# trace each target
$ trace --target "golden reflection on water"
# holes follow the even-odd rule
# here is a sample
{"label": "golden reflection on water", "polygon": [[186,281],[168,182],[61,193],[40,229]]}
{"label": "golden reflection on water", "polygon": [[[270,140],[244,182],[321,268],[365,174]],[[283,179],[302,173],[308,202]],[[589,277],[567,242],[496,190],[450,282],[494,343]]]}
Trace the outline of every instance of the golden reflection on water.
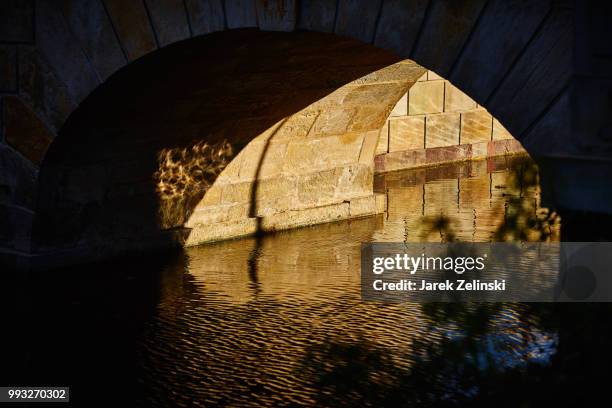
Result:
{"label": "golden reflection on water", "polygon": [[[298,294],[303,300],[319,296],[322,291],[359,282],[360,268],[360,242],[377,242],[514,241],[520,238],[530,241],[559,241],[559,218],[539,206],[539,186],[531,182],[521,184],[516,173],[508,171],[508,167],[522,165],[522,170],[531,165],[529,161],[507,158],[496,165],[483,161],[434,169],[424,169],[388,174],[378,181],[388,198],[388,210],[386,215],[364,219],[325,224],[277,233],[260,239],[250,238],[221,242],[188,249],[189,272],[208,289],[223,295],[227,300],[242,302],[252,299],[252,284],[246,266],[256,250],[257,287],[260,293],[272,295],[279,299],[290,299]],[[487,165],[496,170],[487,173]]]}
{"label": "golden reflection on water", "polygon": [[[170,388],[179,396],[172,403],[187,405],[194,395],[205,405],[220,404],[262,406],[290,403],[303,405],[340,404],[357,401],[366,402],[361,392],[387,393],[397,389],[398,384],[411,384],[410,369],[417,367],[432,375],[427,362],[432,359],[431,346],[447,361],[442,347],[450,333],[464,330],[463,325],[471,325],[474,310],[487,321],[472,335],[498,343],[492,358],[509,365],[538,358],[554,343],[554,336],[541,331],[522,317],[520,305],[461,306],[459,311],[414,304],[390,304],[360,301],[360,246],[362,242],[479,241],[524,239],[539,240],[557,240],[559,232],[559,218],[539,207],[539,189],[531,162],[525,159],[507,159],[484,161],[433,169],[426,169],[390,174],[377,180],[377,189],[388,194],[388,212],[384,216],[320,225],[255,238],[241,239],[186,249],[186,275],[170,280],[181,284],[166,284],[147,350],[149,354],[173,362],[171,372],[153,375],[147,380],[158,384],[161,396]],[[348,369],[352,380],[347,385],[342,373]],[[157,369],[159,363],[155,357],[151,363],[151,372]],[[191,395],[183,401],[181,394]]]}

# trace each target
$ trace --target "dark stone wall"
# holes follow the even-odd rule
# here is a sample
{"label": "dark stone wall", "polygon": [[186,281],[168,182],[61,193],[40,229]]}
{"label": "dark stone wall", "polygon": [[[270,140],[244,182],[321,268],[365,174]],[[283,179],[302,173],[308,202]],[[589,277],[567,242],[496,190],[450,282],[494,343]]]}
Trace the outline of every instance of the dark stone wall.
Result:
{"label": "dark stone wall", "polygon": [[[69,114],[101,83],[123,66],[161,47],[195,36],[228,29],[258,27],[263,30],[292,31],[296,29],[330,32],[360,40],[397,53],[400,57],[409,58],[449,79],[490,111],[534,153],[550,154],[549,143],[538,143],[539,123],[550,123],[546,115],[559,115],[564,92],[574,92],[575,83],[581,81],[580,89],[594,102],[605,102],[606,94],[574,71],[582,54],[595,55],[598,77],[607,69],[600,56],[606,54],[605,33],[595,32],[606,28],[605,16],[610,12],[579,1],[577,10],[572,1],[532,0],[412,0],[405,1],[335,0],[196,0],[176,1],[165,0],[123,1],[110,0],[8,1],[2,3],[0,38],[0,90],[4,93],[17,93],[51,130],[56,135]],[[592,155],[585,146],[591,142],[588,136],[578,141],[558,128],[554,138],[555,154]],[[600,125],[588,119],[589,112],[571,111],[583,128]],[[575,36],[582,45],[574,47]],[[580,55],[574,57],[574,49],[580,49]]]}

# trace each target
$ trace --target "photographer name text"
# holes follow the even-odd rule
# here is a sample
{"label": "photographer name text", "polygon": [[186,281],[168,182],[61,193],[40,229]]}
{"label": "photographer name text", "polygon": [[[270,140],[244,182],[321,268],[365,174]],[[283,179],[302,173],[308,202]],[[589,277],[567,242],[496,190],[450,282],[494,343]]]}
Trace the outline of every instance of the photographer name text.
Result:
{"label": "photographer name text", "polygon": [[425,292],[444,291],[506,291],[506,280],[481,281],[477,279],[473,280],[467,280],[459,279],[455,281],[447,280],[440,282],[431,282],[424,280],[417,281],[406,279],[394,282],[386,282],[381,279],[373,280],[373,289],[376,291],[421,291]]}

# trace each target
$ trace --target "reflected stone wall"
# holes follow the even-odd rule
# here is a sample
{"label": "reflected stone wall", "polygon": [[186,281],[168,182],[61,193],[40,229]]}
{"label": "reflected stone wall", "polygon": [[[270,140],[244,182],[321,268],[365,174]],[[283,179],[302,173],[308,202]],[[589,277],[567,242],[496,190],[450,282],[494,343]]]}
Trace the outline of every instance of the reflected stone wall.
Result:
{"label": "reflected stone wall", "polygon": [[423,168],[380,174],[375,177],[375,191],[387,192],[387,207],[384,230],[373,235],[372,241],[377,242],[474,242],[559,241],[561,230],[560,217],[552,210],[544,207],[541,202],[541,188],[539,184],[539,170],[526,154],[513,156],[502,156],[437,167]]}

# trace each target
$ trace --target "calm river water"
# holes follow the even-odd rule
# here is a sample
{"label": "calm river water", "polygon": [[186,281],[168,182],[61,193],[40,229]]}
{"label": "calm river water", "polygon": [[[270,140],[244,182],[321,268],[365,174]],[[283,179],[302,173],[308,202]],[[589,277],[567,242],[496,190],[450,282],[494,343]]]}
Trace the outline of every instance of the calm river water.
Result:
{"label": "calm river water", "polygon": [[554,401],[580,404],[585,392],[605,381],[596,374],[606,372],[609,359],[607,348],[610,306],[604,305],[474,304],[389,304],[360,301],[360,243],[371,242],[558,240],[560,224],[555,215],[540,207],[536,168],[527,158],[515,157],[388,174],[377,178],[375,189],[388,195],[388,212],[383,216],[316,226],[264,236],[190,248],[179,253],[159,254],[26,277],[3,289],[5,308],[1,385],[70,385],[73,403],[83,406],[332,406],[483,405],[536,406]]}

